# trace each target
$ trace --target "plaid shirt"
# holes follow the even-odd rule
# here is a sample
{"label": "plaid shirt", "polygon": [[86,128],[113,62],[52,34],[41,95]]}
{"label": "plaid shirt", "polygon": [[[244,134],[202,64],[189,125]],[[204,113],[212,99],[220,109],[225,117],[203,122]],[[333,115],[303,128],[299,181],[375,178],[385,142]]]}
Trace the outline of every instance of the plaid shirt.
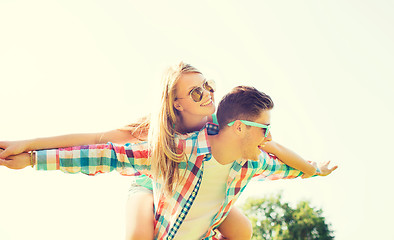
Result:
{"label": "plaid shirt", "polygon": [[[204,170],[204,162],[211,159],[211,152],[207,137],[218,133],[218,125],[209,123],[201,131],[175,137],[177,145],[183,147],[188,160],[179,164],[180,175],[185,174],[185,183],[178,185],[173,196],[165,196],[158,194],[161,187],[160,183],[154,183],[155,215],[155,239],[173,239],[192,205],[200,188]],[[143,174],[150,176],[151,165],[148,156],[148,146],[146,141],[138,144],[115,145],[111,143],[105,144],[83,146],[59,149],[37,151],[37,170],[59,170],[69,173],[82,173],[90,175],[117,170],[121,175],[135,176]],[[226,195],[222,205],[212,220],[209,228],[201,239],[217,239],[217,234],[215,230],[225,218],[233,205],[252,178],[256,177],[262,180],[267,179],[288,179],[301,176],[302,172],[286,165],[274,157],[262,151],[257,161],[242,159],[234,161],[227,180]]]}

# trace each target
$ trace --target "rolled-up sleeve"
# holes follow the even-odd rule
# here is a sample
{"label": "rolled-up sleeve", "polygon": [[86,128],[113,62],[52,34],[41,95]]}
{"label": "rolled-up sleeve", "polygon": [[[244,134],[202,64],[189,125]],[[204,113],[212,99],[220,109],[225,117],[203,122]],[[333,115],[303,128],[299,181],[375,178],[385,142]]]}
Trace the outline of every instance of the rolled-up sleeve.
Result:
{"label": "rolled-up sleeve", "polygon": [[89,145],[65,148],[46,150],[37,151],[36,160],[36,164],[37,170],[60,170],[67,173],[81,173],[89,175],[95,175],[98,173],[105,173],[113,171],[116,171],[123,175],[132,175],[149,174],[151,167],[148,155],[147,142],[135,144],[117,145],[111,143],[105,144]]}
{"label": "rolled-up sleeve", "polygon": [[[296,178],[302,176],[303,172],[287,165],[278,159],[278,158],[267,153],[262,151],[262,152],[259,157],[258,164],[260,165],[258,170],[254,176],[256,179],[261,180],[268,180],[289,179]],[[320,172],[319,168],[316,172]]]}

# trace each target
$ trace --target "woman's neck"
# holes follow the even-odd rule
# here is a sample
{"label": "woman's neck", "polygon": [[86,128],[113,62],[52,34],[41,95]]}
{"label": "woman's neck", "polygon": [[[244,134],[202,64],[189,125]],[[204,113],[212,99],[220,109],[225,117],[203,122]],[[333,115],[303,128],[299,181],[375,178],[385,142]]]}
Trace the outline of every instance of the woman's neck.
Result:
{"label": "woman's neck", "polygon": [[177,126],[176,130],[179,132],[183,133],[187,133],[195,131],[199,131],[202,127],[204,127],[208,120],[208,116],[202,116],[200,117],[184,115],[178,117],[179,126]]}

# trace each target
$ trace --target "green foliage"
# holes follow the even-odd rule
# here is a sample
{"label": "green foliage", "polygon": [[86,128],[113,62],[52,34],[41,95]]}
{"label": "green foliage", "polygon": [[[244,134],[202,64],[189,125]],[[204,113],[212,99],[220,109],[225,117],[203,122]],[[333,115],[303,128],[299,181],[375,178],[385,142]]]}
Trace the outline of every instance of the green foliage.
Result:
{"label": "green foliage", "polygon": [[243,207],[244,212],[251,221],[253,226],[253,235],[252,240],[318,240],[329,240],[334,239],[333,232],[330,228],[329,224],[325,224],[325,219],[322,215],[322,210],[318,209],[312,208],[307,201],[300,201],[294,209],[287,203],[282,201],[282,195],[278,194],[277,196],[270,196],[259,199],[248,199]]}

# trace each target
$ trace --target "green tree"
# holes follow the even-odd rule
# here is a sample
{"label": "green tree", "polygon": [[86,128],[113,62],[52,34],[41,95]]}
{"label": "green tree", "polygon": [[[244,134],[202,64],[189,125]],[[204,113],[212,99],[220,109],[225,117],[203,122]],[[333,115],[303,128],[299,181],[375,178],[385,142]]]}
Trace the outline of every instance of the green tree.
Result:
{"label": "green tree", "polygon": [[282,195],[281,193],[275,196],[270,196],[258,199],[249,198],[242,208],[244,212],[252,222],[253,228],[253,235],[252,240],[318,240],[329,240],[334,239],[333,232],[330,228],[330,225],[326,223],[325,218],[322,216],[323,210],[311,207],[308,201],[300,201],[295,208],[291,207],[288,203],[282,201]]}

